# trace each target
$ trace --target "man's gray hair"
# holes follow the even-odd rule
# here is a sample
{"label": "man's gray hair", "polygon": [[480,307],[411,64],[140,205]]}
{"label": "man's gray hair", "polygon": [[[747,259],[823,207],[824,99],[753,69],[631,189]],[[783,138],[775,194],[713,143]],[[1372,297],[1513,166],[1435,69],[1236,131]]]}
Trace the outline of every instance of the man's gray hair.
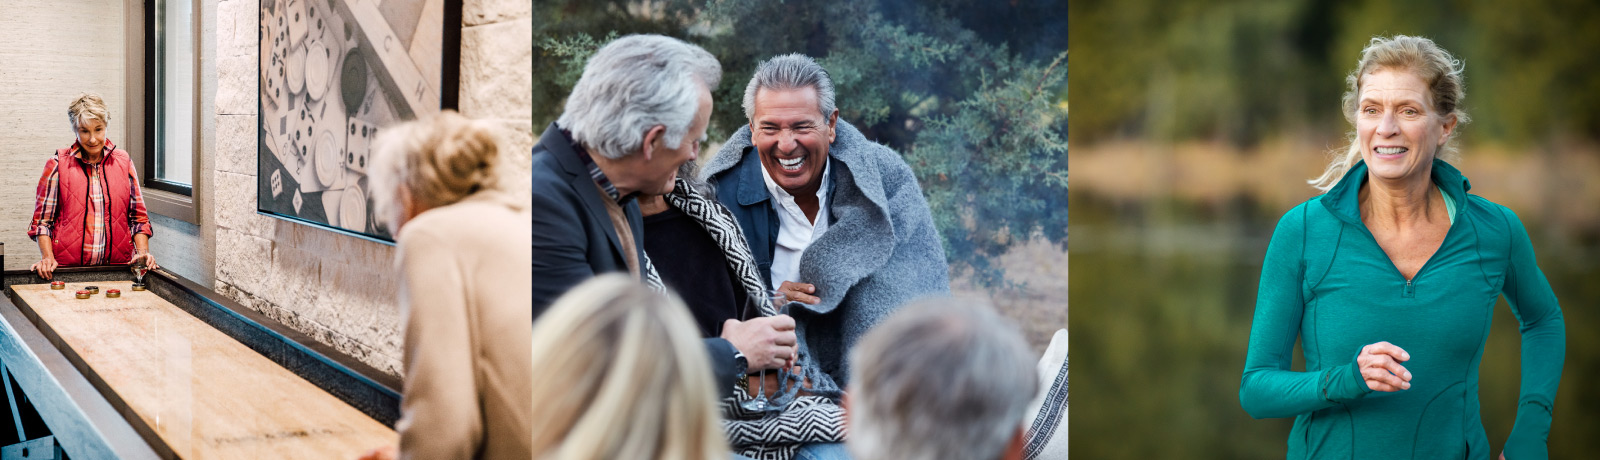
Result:
{"label": "man's gray hair", "polygon": [[557,124],[570,132],[575,141],[610,159],[618,159],[639,151],[647,131],[658,125],[665,127],[664,144],[673,148],[681,146],[698,109],[700,89],[712,90],[720,82],[721,66],[715,57],[700,47],[674,38],[657,35],[630,35],[615,40],[599,49],[587,62],[583,74],[567,99],[564,111]]}
{"label": "man's gray hair", "polygon": [[787,90],[810,86],[815,89],[821,114],[826,119],[836,110],[834,85],[827,71],[810,57],[797,53],[793,53],[774,57],[761,63],[747,86],[743,101],[743,107],[747,120],[753,120],[755,100],[758,90],[763,89]]}
{"label": "man's gray hair", "polygon": [[855,458],[870,459],[892,458],[914,460],[999,458],[1022,425],[1026,410],[1039,388],[1034,357],[1023,341],[1019,329],[985,305],[948,299],[920,302],[904,308],[868,333],[851,351],[851,434],[848,445]]}

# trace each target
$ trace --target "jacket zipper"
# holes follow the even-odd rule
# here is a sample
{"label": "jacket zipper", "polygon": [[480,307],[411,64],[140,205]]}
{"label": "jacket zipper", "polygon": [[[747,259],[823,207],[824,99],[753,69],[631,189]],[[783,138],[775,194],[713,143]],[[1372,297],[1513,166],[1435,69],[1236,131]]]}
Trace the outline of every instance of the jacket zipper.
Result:
{"label": "jacket zipper", "polygon": [[1405,298],[1413,298],[1414,296],[1413,280],[1407,280],[1404,287],[1403,296]]}

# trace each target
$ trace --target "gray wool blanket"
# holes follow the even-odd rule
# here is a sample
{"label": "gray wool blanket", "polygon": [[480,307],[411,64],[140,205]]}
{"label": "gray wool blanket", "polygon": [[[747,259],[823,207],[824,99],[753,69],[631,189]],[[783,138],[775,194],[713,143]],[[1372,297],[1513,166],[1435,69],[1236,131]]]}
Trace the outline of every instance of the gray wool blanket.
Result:
{"label": "gray wool blanket", "polygon": [[[848,351],[869,330],[912,299],[949,295],[948,263],[925,198],[909,166],[894,150],[869,140],[849,123],[839,120],[835,140],[829,149],[834,183],[828,204],[832,220],[824,234],[809,246],[800,259],[800,281],[816,285],[817,305],[790,304],[796,321],[806,375],[814,384],[813,393],[836,397],[849,379]],[[735,167],[745,155],[755,155],[748,125],[736,132],[703,168],[702,177],[714,185],[712,176]]]}

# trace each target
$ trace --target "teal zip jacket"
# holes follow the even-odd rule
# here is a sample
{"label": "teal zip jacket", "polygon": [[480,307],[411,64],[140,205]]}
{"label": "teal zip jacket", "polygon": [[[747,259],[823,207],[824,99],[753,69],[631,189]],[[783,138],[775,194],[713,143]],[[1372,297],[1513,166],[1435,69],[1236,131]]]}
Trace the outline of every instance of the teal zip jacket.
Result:
{"label": "teal zip jacket", "polygon": [[[1296,417],[1288,445],[1288,458],[1489,459],[1493,456],[1479,415],[1478,373],[1496,299],[1503,293],[1521,326],[1521,388],[1514,427],[1504,449],[1507,460],[1547,459],[1547,439],[1565,352],[1564,324],[1556,297],[1537,264],[1525,227],[1511,210],[1466,192],[1471,186],[1456,168],[1436,159],[1432,166],[1432,181],[1457,204],[1457,214],[1440,248],[1410,281],[1401,275],[1359,218],[1358,191],[1368,178],[1365,163],[1357,163],[1333,189],[1290,210],[1278,223],[1265,258],[1240,392],[1241,406],[1255,418]],[[1414,375],[1409,390],[1377,393],[1366,386],[1354,361],[1363,346],[1385,340],[1406,350],[1412,359],[1402,364]],[[1291,355],[1297,336],[1301,341],[1307,372],[1290,371]]]}

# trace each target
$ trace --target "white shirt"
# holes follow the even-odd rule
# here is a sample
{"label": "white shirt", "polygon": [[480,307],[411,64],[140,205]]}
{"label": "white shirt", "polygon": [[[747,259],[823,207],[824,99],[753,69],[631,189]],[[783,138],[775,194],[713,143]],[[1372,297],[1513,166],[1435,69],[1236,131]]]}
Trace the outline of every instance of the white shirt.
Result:
{"label": "white shirt", "polygon": [[767,189],[775,204],[779,223],[779,229],[770,272],[771,288],[776,289],[781,287],[783,281],[792,281],[799,282],[799,268],[802,254],[808,246],[819,238],[826,231],[828,220],[828,210],[827,191],[829,187],[829,180],[826,162],[822,171],[822,179],[816,194],[819,205],[814,225],[797,204],[794,197],[776,183],[770,176],[765,167],[760,168]]}

